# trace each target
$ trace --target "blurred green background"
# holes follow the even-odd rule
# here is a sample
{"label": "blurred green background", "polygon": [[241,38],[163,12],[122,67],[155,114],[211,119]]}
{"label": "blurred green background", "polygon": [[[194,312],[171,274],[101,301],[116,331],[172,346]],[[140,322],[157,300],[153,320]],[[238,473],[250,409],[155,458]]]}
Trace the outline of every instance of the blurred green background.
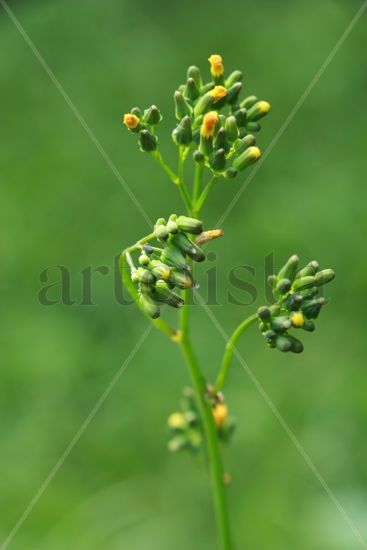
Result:
{"label": "blurred green background", "polygon": [[[0,346],[2,361],[0,373],[1,442],[0,465],[0,544],[5,539],[148,324],[134,307],[121,307],[114,298],[113,260],[118,251],[150,230],[12,22],[0,8],[1,193],[0,212],[1,286]],[[367,499],[365,303],[367,261],[363,252],[366,232],[366,74],[365,52],[367,13],[364,14],[224,224],[225,238],[215,244],[219,303],[212,309],[227,333],[264,301],[264,257],[272,252],[277,266],[296,251],[305,263],[314,258],[337,271],[337,279],[328,289],[330,303],[318,321],[315,335],[304,335],[305,353],[298,357],[269,350],[254,327],[240,345],[243,356],[364,537],[367,538]],[[361,1],[255,2],[184,2],[39,0],[10,2],[10,6],[152,220],[182,209],[175,189],[148,156],[140,154],[134,139],[121,125],[121,115],[134,105],[158,104],[166,118],[160,130],[162,149],[172,166],[177,153],[169,138],[174,121],[172,95],[190,63],[198,64],[208,76],[208,55],[222,53],[227,70],[243,69],[247,91],[269,100],[273,107],[258,140],[264,151],[360,7]],[[211,550],[217,547],[207,473],[188,455],[173,456],[166,451],[166,416],[175,409],[188,373],[177,349],[158,333],[151,333],[10,544],[15,550],[48,549]],[[233,479],[229,494],[236,549],[352,550],[363,548],[239,364],[235,361],[226,395],[239,426],[230,448],[225,451],[225,464]],[[224,342],[204,311],[194,307],[195,343],[209,380],[214,377]],[[44,306],[38,303],[41,270],[54,265],[68,266],[75,305]],[[227,304],[228,270],[242,264],[256,267],[256,278],[246,277],[259,288],[256,303],[246,308]],[[243,177],[218,185],[203,213],[206,227],[214,225],[241,184]],[[109,266],[109,275],[94,275],[93,306],[81,306],[81,271],[88,266]],[[207,281],[203,268],[198,276],[204,296]],[[59,273],[50,270],[50,282],[57,282]],[[57,299],[61,290],[56,286],[49,294]]]}

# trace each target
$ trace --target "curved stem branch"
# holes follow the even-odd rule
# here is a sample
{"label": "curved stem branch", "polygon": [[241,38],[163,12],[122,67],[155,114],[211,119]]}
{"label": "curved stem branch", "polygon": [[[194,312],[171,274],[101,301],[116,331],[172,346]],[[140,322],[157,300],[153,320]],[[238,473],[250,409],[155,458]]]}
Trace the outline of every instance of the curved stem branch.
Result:
{"label": "curved stem branch", "polygon": [[230,366],[237,343],[242,334],[246,331],[246,329],[254,323],[258,319],[256,313],[243,321],[235,330],[227,342],[220,370],[214,386],[214,391],[220,391],[223,387],[227,378]]}
{"label": "curved stem branch", "polygon": [[215,508],[218,527],[222,550],[231,550],[231,543],[227,502],[224,484],[224,474],[221,459],[217,433],[215,424],[210,405],[206,397],[206,385],[191,344],[189,333],[189,307],[188,303],[189,293],[186,289],[185,294],[185,304],[181,311],[181,323],[182,339],[180,345],[184,356],[187,362],[200,412],[207,446]]}
{"label": "curved stem branch", "polygon": [[193,202],[195,210],[196,210],[196,204],[201,193],[202,179],[203,174],[204,166],[199,164],[196,164],[195,171],[194,183],[193,192]]}
{"label": "curved stem branch", "polygon": [[199,215],[200,212],[212,188],[216,182],[219,178],[219,176],[213,176],[209,181],[200,195],[195,201],[194,204],[194,209],[196,214]]}

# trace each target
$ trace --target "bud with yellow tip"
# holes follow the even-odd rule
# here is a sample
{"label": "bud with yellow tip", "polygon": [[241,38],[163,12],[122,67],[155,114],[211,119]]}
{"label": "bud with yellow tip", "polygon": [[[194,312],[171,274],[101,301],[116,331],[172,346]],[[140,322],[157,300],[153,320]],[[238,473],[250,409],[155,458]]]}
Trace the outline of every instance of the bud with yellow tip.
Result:
{"label": "bud with yellow tip", "polygon": [[261,152],[259,148],[255,146],[252,146],[247,149],[233,161],[233,166],[240,171],[243,170],[258,160],[261,156]]}
{"label": "bud with yellow tip", "polygon": [[168,418],[167,423],[169,427],[170,428],[174,430],[180,430],[185,429],[186,425],[186,422],[183,414],[179,412],[176,412],[171,414]]}
{"label": "bud with yellow tip", "polygon": [[205,138],[209,138],[214,136],[215,130],[217,125],[219,121],[219,116],[217,112],[215,111],[211,111],[207,113],[206,113],[203,119],[203,121],[200,130],[200,135]]}
{"label": "bud with yellow tip", "polygon": [[129,130],[137,132],[140,128],[140,119],[135,114],[131,113],[125,113],[123,119],[123,123]]}
{"label": "bud with yellow tip", "polygon": [[291,321],[293,326],[297,328],[302,328],[305,322],[305,319],[301,311],[296,311],[291,314]]}
{"label": "bud with yellow tip", "polygon": [[210,64],[210,71],[213,78],[214,82],[218,83],[222,83],[224,81],[223,77],[224,73],[224,68],[223,61],[221,56],[217,54],[212,54],[208,59],[208,60]]}
{"label": "bud with yellow tip", "polygon": [[209,92],[211,95],[215,103],[227,96],[228,91],[227,90],[224,86],[218,85],[217,85]]}
{"label": "bud with yellow tip", "polygon": [[222,428],[225,422],[228,417],[228,408],[226,404],[222,403],[218,403],[213,409],[212,412],[214,419],[216,425],[218,429]]}
{"label": "bud with yellow tip", "polygon": [[257,101],[248,111],[247,116],[248,120],[252,122],[260,119],[263,117],[269,112],[271,107],[269,103],[265,101]]}

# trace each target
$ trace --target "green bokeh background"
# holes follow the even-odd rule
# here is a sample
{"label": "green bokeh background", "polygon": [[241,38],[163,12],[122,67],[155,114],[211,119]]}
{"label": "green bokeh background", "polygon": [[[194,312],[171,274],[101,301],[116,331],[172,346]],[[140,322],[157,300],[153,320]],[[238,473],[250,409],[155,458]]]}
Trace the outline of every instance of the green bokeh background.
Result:
{"label": "green bokeh background", "polygon": [[[7,536],[148,325],[136,308],[119,306],[114,297],[113,259],[120,249],[150,231],[146,223],[4,10],[0,8],[1,201],[0,208],[1,283],[0,347],[1,351],[0,390],[1,445],[0,462],[0,544]],[[272,252],[277,266],[294,251],[306,262],[316,257],[324,267],[334,267],[338,277],[328,290],[330,302],[318,321],[316,334],[304,336],[306,351],[300,357],[269,350],[255,328],[239,346],[244,358],[363,536],[367,538],[366,364],[365,333],[366,262],[364,239],[366,232],[366,88],[365,49],[367,16],[365,12],[225,222],[225,238],[215,244],[219,303],[212,309],[226,333],[264,301],[264,257]],[[273,107],[258,141],[264,151],[358,10],[362,2],[341,0],[196,2],[64,0],[10,1],[11,8],[120,172],[152,219],[181,209],[178,193],[148,155],[139,154],[134,138],[121,128],[121,114],[134,105],[158,104],[166,118],[160,129],[162,149],[172,166],[177,153],[169,138],[173,123],[172,94],[189,64],[196,63],[206,70],[209,53],[222,53],[227,69],[244,69],[246,90],[269,100]],[[166,451],[166,416],[176,408],[182,386],[188,383],[186,368],[176,347],[156,333],[151,333],[10,544],[14,550],[47,549],[212,550],[217,548],[208,477],[203,467],[187,455],[173,456]],[[223,459],[234,481],[228,492],[236,549],[356,550],[362,546],[240,365],[235,361],[226,396],[239,427]],[[194,307],[194,341],[208,378],[214,378],[224,341],[204,311]],[[40,271],[56,264],[69,268],[74,305],[39,305]],[[256,278],[246,277],[259,288],[256,303],[248,308],[227,304],[228,270],[243,263],[256,268]],[[206,228],[214,225],[238,189],[243,178],[218,185],[203,213]],[[81,271],[88,266],[109,266],[109,275],[95,274],[93,288],[94,306],[81,306]],[[198,276],[204,296],[207,280],[202,269]],[[50,271],[50,281],[58,281],[57,270]],[[58,298],[58,287],[49,295]]]}

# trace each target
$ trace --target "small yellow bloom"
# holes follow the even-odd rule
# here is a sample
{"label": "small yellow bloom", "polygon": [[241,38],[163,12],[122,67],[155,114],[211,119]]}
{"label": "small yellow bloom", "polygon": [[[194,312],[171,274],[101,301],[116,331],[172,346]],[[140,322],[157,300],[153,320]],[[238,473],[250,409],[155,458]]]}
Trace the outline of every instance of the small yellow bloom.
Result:
{"label": "small yellow bloom", "polygon": [[223,425],[228,416],[228,408],[224,403],[220,403],[216,405],[212,411],[216,426],[220,429]]}
{"label": "small yellow bloom", "polygon": [[299,328],[303,326],[305,321],[303,314],[299,311],[300,312],[294,312],[291,317],[291,319],[293,326]]}
{"label": "small yellow bloom", "polygon": [[175,330],[170,337],[173,342],[177,343],[181,343],[182,341],[183,334],[181,330]]}
{"label": "small yellow bloom", "polygon": [[208,59],[210,63],[211,67],[211,73],[213,77],[218,77],[222,76],[224,72],[224,68],[221,55],[216,54],[212,54]]}
{"label": "small yellow bloom", "polygon": [[186,422],[184,417],[182,413],[176,412],[170,415],[168,419],[168,426],[173,429],[182,429],[186,426]]}
{"label": "small yellow bloom", "polygon": [[210,111],[204,115],[203,121],[201,126],[200,133],[204,138],[208,138],[213,136],[214,134],[215,128],[219,120],[219,116],[217,112],[215,111]]}
{"label": "small yellow bloom", "polygon": [[214,99],[214,103],[218,101],[227,95],[227,89],[223,86],[218,85],[213,88],[210,93]]}
{"label": "small yellow bloom", "polygon": [[271,107],[271,106],[268,102],[264,101],[260,101],[256,104],[261,113],[265,114],[269,112]]}
{"label": "small yellow bloom", "polygon": [[123,123],[130,129],[134,129],[138,126],[140,122],[139,118],[135,115],[131,113],[128,113],[124,115],[123,119]]}

